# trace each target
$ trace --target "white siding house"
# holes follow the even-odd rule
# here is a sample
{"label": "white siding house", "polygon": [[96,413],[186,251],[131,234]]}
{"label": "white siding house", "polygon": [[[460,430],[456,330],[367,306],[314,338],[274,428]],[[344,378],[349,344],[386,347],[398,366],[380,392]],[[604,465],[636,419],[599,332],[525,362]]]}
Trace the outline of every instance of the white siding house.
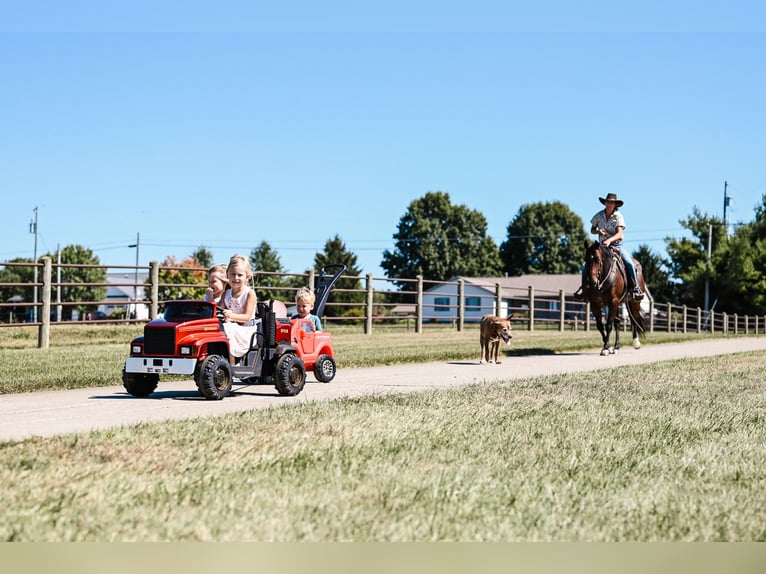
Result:
{"label": "white siding house", "polygon": [[[560,294],[562,290],[566,298],[570,301],[574,291],[578,288],[581,282],[581,274],[564,274],[560,275],[524,275],[517,277],[495,277],[473,278],[462,277],[464,284],[465,322],[478,322],[484,314],[496,314],[496,291],[499,284],[501,295],[501,306],[499,315],[504,317],[528,308],[528,298],[530,285],[534,289],[536,301],[535,314],[542,317],[549,313],[552,317],[558,315],[560,307]],[[446,283],[436,285],[423,292],[423,318],[427,321],[451,321],[457,314],[459,304],[458,297],[458,282],[461,277],[453,277]]]}
{"label": "white siding house", "polygon": [[120,272],[116,273],[107,273],[106,281],[112,285],[107,286],[107,291],[104,303],[100,304],[97,309],[109,316],[115,311],[125,311],[129,317],[137,319],[149,319],[149,308],[147,304],[135,304],[136,300],[142,301],[147,299],[145,283],[149,274],[139,272],[137,276],[134,272]]}

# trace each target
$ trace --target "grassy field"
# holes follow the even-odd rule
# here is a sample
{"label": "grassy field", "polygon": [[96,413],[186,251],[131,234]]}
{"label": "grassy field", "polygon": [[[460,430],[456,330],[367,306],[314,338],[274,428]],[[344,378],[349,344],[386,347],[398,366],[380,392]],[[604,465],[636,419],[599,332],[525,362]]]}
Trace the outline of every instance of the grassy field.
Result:
{"label": "grassy field", "polygon": [[[766,353],[746,353],[711,358],[680,360],[588,373],[543,377],[398,396],[301,403],[222,416],[127,427],[75,435],[0,444],[0,541],[744,541],[766,541],[766,390],[763,384]],[[4,369],[18,362],[17,376],[46,385],[68,384],[79,367],[91,360],[100,363],[83,382],[114,385],[127,344],[104,331],[93,336],[83,332],[45,352],[16,343],[0,351]],[[423,335],[382,334],[368,338],[338,333],[340,365],[361,365],[376,361],[478,358],[475,333],[448,333]],[[516,333],[512,353],[551,353],[598,345],[597,334]],[[423,344],[424,350],[410,351],[414,339]]]}

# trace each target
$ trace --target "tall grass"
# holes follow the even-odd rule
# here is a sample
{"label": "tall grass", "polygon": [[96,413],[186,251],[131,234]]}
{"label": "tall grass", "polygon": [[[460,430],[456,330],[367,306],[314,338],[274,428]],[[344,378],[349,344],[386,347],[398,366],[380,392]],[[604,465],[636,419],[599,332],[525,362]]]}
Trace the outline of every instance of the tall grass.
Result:
{"label": "tall grass", "polygon": [[638,541],[763,541],[766,537],[766,389],[762,382],[766,353],[750,353],[494,383],[408,395],[306,403],[208,418],[143,425],[77,435],[0,444],[0,540],[4,541]]}

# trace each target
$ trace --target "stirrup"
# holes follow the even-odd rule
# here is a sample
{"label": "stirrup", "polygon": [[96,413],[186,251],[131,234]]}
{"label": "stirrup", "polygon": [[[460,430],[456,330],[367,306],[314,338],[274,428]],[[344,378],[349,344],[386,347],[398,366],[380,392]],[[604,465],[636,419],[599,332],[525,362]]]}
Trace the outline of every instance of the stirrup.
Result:
{"label": "stirrup", "polygon": [[644,295],[640,288],[636,287],[637,288],[634,288],[632,292],[632,296],[634,300],[640,300],[642,299]]}

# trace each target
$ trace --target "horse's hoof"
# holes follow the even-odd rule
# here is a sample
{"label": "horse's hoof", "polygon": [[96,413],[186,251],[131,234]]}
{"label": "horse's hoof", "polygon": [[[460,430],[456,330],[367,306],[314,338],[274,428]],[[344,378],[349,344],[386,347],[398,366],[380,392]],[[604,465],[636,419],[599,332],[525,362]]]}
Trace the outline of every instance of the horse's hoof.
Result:
{"label": "horse's hoof", "polygon": [[600,356],[605,356],[609,355],[610,352],[609,349],[608,349],[604,348],[606,349],[602,349],[600,354],[602,355]]}
{"label": "horse's hoof", "polygon": [[619,353],[619,349],[615,348],[614,348],[610,350],[610,354],[617,354]]}
{"label": "horse's hoof", "polygon": [[641,348],[641,344],[639,340],[634,340],[633,343],[633,348],[635,349],[639,349]]}

